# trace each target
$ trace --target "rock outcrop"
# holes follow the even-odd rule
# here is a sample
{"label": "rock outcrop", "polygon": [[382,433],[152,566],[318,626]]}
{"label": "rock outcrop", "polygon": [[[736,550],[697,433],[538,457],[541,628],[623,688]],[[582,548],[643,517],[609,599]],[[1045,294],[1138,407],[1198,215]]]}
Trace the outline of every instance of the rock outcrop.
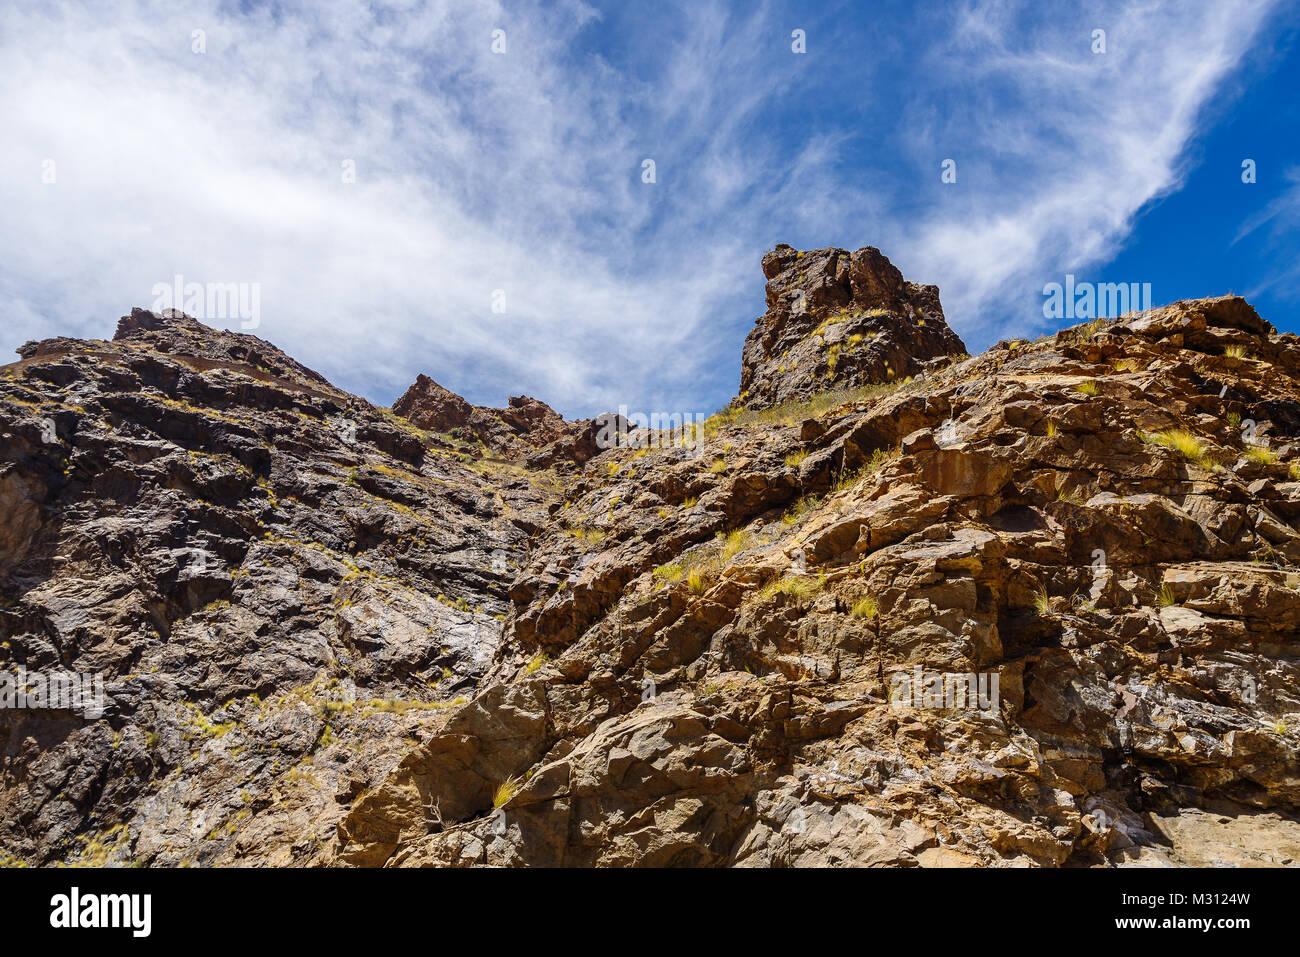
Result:
{"label": "rock outcrop", "polygon": [[476,408],[460,396],[444,388],[424,374],[419,374],[415,383],[392,405],[393,412],[405,418],[417,427],[434,432],[449,432],[469,425]]}
{"label": "rock outcrop", "polygon": [[543,467],[566,462],[581,464],[590,454],[581,438],[591,430],[591,421],[569,422],[544,402],[525,396],[510,397],[506,408],[489,408],[473,406],[460,396],[444,388],[422,373],[415,382],[393,405],[392,411],[421,429],[444,434],[450,440],[477,445],[481,452],[521,463],[530,458]]}
{"label": "rock outcrop", "polygon": [[[1295,863],[1300,823],[1300,340],[1277,332],[1239,297],[1188,302],[962,358],[932,288],[907,285],[876,251],[806,253],[780,247],[765,259],[771,308],[745,346],[745,395],[694,438],[600,449],[587,422],[564,425],[523,403],[496,412],[525,453],[502,463],[452,420],[460,406],[422,377],[403,417],[346,395],[255,338],[213,331],[180,317],[134,313],[117,341],[30,343],[0,375],[0,663],[105,674],[106,713],[0,709],[0,852],[22,862],[383,866],[1013,866]],[[777,357],[814,367],[826,354],[803,336],[846,308],[833,375],[811,391]],[[780,294],[796,279],[821,317],[781,312]],[[871,322],[881,345],[848,362],[847,341]]]}
{"label": "rock outcrop", "polygon": [[897,381],[921,372],[929,362],[964,354],[966,348],[945,321],[936,286],[911,283],[873,246],[852,253],[836,248],[800,252],[782,243],[762,258],[768,310],[747,337],[743,353],[739,403],[751,408],[765,408],[781,402],[807,398],[834,385],[844,388]]}

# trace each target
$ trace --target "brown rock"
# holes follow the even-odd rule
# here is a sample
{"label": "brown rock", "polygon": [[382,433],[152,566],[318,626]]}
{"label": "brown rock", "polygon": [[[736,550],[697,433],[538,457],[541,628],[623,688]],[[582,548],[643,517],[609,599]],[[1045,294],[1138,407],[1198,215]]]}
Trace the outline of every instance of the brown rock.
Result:
{"label": "brown rock", "polygon": [[420,374],[412,385],[393,405],[393,411],[421,429],[438,432],[446,432],[467,425],[470,421],[474,407],[460,396],[442,387],[427,376]]}
{"label": "brown rock", "polygon": [[851,254],[838,248],[802,252],[782,243],[763,257],[763,270],[767,280],[767,313],[759,319],[746,341],[743,353],[740,404],[757,409],[835,388],[850,389],[899,380],[926,370],[933,360],[963,354],[966,348],[946,324],[936,287],[910,283],[875,247],[864,247]]}

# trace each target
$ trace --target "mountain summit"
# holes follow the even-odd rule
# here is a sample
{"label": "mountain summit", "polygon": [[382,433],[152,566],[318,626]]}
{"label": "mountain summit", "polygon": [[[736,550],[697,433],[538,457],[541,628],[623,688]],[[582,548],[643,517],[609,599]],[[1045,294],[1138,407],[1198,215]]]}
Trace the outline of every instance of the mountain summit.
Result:
{"label": "mountain summit", "polygon": [[768,309],[747,337],[743,352],[740,402],[750,408],[764,408],[786,400],[806,398],[836,385],[850,388],[905,379],[934,364],[965,353],[965,346],[946,324],[937,287],[908,282],[878,249],[868,246],[851,253],[837,247],[803,252],[782,243],[762,258]]}

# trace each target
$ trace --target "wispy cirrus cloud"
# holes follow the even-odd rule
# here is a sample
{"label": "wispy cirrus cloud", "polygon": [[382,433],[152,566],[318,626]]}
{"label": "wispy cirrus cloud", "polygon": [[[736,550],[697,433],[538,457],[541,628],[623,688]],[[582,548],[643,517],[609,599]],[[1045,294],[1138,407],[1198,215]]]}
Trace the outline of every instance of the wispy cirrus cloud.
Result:
{"label": "wispy cirrus cloud", "polygon": [[944,276],[944,303],[970,338],[987,341],[1007,331],[1034,332],[1035,312],[1021,311],[1020,326],[998,303],[1022,303],[1038,294],[1045,282],[1059,281],[1062,273],[1105,263],[1129,235],[1135,216],[1148,202],[1179,187],[1185,172],[1185,156],[1207,104],[1250,49],[1275,5],[1263,0],[1236,3],[1095,5],[1084,15],[1045,5],[1029,8],[1009,2],[966,7],[948,41],[933,48],[926,64],[952,98],[945,116],[931,124],[913,144],[915,153],[958,157],[967,184],[949,202],[933,207],[914,228],[908,254],[919,274]]}
{"label": "wispy cirrus cloud", "polygon": [[1289,251],[1295,248],[1294,240],[1300,233],[1300,166],[1286,169],[1283,173],[1283,181],[1288,184],[1282,193],[1257,212],[1248,217],[1241,225],[1232,242],[1235,244],[1262,231],[1266,234],[1266,244],[1271,248],[1280,248],[1285,242],[1289,252],[1282,257],[1286,265],[1274,271],[1246,293],[1247,298],[1257,297],[1268,290],[1279,290],[1292,297],[1300,296],[1300,264]]}
{"label": "wispy cirrus cloud", "polygon": [[[1030,4],[994,4],[887,24],[834,8],[811,16],[801,7],[693,3],[659,9],[457,2],[251,6],[136,1],[117,4],[10,4],[0,16],[0,101],[9,120],[0,176],[8,227],[0,240],[0,282],[11,340],[62,334],[105,335],[131,305],[149,305],[152,287],[181,273],[187,280],[261,283],[261,334],[346,387],[387,402],[422,370],[480,403],[502,403],[507,391],[539,395],[572,416],[614,407],[711,411],[734,392],[741,339],[763,304],[758,257],[775,242],[880,246],[914,279],[939,283],[958,331],[978,341],[1031,318],[998,311],[1008,291],[1107,256],[1142,205],[1175,185],[1200,109],[1252,44],[1271,7],[1266,2],[1102,6],[1085,24]],[[1109,34],[1104,59],[1089,52],[1092,19]],[[939,183],[939,160],[958,159],[958,185]],[[791,52],[791,28],[808,29],[809,53]],[[656,182],[642,182],[642,160],[655,160]],[[506,53],[492,52],[496,29],[505,30]],[[56,182],[41,182],[46,160],[55,162]]]}

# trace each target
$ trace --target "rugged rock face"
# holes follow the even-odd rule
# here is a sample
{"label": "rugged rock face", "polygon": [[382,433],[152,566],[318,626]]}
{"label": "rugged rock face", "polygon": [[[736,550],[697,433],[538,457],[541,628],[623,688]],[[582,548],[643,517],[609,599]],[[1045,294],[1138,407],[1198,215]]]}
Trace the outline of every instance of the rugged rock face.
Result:
{"label": "rugged rock face", "polygon": [[[0,660],[11,667],[105,672],[109,705],[104,717],[0,709],[0,850],[20,861],[378,865],[1027,866],[1128,864],[1293,863],[1300,844],[1300,532],[1300,341],[1278,333],[1239,297],[1191,302],[937,363],[960,347],[922,288],[891,282],[874,249],[849,256],[850,292],[899,316],[924,311],[924,354],[891,359],[892,379],[838,363],[829,390],[794,399],[749,351],[777,326],[764,317],[746,347],[746,380],[770,390],[711,419],[694,448],[675,441],[604,450],[560,471],[494,462],[456,436],[442,437],[340,392],[254,338],[138,313],[115,343],[56,340],[28,347],[0,379],[0,501],[7,507],[0,542]],[[771,279],[788,273],[795,252],[782,246],[764,261]],[[255,366],[231,358],[230,348],[256,350]]]}
{"label": "rugged rock face", "polygon": [[[422,373],[413,385],[394,403],[393,412],[420,428],[437,433],[448,433],[448,438],[478,444],[484,452],[519,460],[547,449],[550,459],[574,458],[574,440],[583,432],[583,424],[566,422],[562,416],[545,403],[527,396],[511,397],[506,408],[496,409],[473,406],[461,397],[444,388]],[[567,456],[560,451],[562,447],[570,451]]]}
{"label": "rugged rock face", "polygon": [[895,266],[873,246],[852,253],[836,248],[802,252],[782,243],[762,258],[768,310],[745,340],[739,402],[751,408],[765,408],[783,401],[808,398],[833,386],[852,388],[874,383],[893,382],[922,372],[930,361],[965,354],[965,346],[946,324],[936,286],[907,282]]}
{"label": "rugged rock face", "polygon": [[469,425],[475,408],[460,396],[444,388],[425,375],[420,373],[415,383],[392,405],[393,412],[403,417],[420,428],[436,432],[446,432]]}
{"label": "rugged rock face", "polygon": [[475,690],[496,648],[526,534],[545,520],[545,476],[473,461],[393,415],[344,393],[255,337],[211,330],[187,317],[136,312],[122,320],[114,342],[57,340],[23,346],[25,359],[0,373],[0,502],[5,506],[0,543],[0,662],[38,674],[68,670],[104,675],[107,709],[97,721],[66,711],[0,709],[0,847],[7,859],[157,864],[301,863],[330,852],[337,821],[360,790],[379,781],[438,710]]}
{"label": "rugged rock face", "polygon": [[603,452],[568,490],[556,523],[539,535],[512,592],[514,610],[487,693],[456,714],[355,805],[341,826],[338,863],[559,865],[1046,865],[1116,863],[1291,863],[1298,837],[1296,652],[1300,605],[1295,566],[1300,489],[1294,478],[1297,340],[1275,334],[1241,299],[1180,304],[1128,323],[1094,324],[959,362],[919,380],[862,388],[855,397],[719,416],[700,455],[676,448]]}

